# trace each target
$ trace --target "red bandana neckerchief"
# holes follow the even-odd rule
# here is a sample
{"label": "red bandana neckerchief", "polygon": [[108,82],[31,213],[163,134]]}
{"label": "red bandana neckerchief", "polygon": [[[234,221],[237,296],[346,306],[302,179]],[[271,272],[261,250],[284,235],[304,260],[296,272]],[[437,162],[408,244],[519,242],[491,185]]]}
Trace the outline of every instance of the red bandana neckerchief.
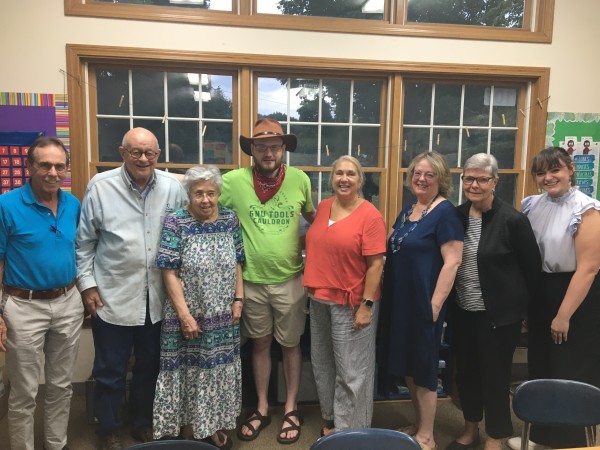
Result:
{"label": "red bandana neckerchief", "polygon": [[285,175],[285,165],[282,164],[280,167],[276,176],[271,178],[263,175],[259,172],[255,165],[252,170],[254,187],[255,192],[262,204],[264,204],[277,193],[283,182]]}

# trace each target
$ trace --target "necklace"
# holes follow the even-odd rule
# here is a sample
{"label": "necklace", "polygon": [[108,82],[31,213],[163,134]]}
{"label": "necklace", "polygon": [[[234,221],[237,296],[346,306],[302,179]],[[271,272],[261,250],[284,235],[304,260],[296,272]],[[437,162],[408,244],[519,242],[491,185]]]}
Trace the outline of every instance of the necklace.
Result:
{"label": "necklace", "polygon": [[420,221],[426,216],[434,201],[438,198],[439,194],[435,194],[437,195],[431,200],[427,206],[422,212],[418,220],[414,222],[406,232],[401,236],[399,236],[401,230],[404,226],[408,217],[412,214],[417,203],[415,202],[407,212],[403,214],[401,222],[399,227],[395,228],[393,233],[390,239],[390,245],[393,253],[397,253],[400,249],[401,245],[403,241],[417,226]]}

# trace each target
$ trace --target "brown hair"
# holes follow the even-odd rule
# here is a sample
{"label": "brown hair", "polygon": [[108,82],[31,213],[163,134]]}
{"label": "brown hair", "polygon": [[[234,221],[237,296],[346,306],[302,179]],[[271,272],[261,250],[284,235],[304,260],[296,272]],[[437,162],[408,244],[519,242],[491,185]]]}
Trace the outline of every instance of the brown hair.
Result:
{"label": "brown hair", "polygon": [[[548,147],[537,154],[533,159],[531,163],[531,174],[534,178],[538,172],[544,172],[550,169],[559,168],[563,166],[569,168],[573,168],[573,162],[567,151],[561,147]],[[576,185],[575,174],[574,171],[570,179],[572,187]]]}
{"label": "brown hair", "polygon": [[42,136],[37,138],[29,148],[27,157],[28,159],[28,164],[31,166],[35,160],[34,153],[37,148],[42,148],[50,146],[55,146],[62,149],[65,153],[66,157],[66,163],[68,167],[69,161],[69,153],[61,140],[57,138],[53,137]]}

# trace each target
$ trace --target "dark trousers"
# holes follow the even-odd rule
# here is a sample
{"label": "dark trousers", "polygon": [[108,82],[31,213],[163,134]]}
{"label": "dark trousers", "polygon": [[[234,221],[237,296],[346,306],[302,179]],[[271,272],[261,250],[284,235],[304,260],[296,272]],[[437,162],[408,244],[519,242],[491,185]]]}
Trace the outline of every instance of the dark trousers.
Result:
{"label": "dark trousers", "polygon": [[[568,340],[559,345],[554,343],[551,336],[551,323],[557,313],[574,273],[542,273],[539,281],[538,292],[530,305],[529,318],[529,339],[528,362],[530,379],[566,379],[584,382],[600,387],[600,328],[599,324],[600,312],[600,277],[597,276],[585,299],[571,318],[568,334]],[[569,448],[586,446],[584,427],[564,426],[551,426],[533,425],[531,429],[531,441],[555,448]]]}
{"label": "dark trousers", "polygon": [[466,421],[475,422],[481,421],[485,412],[486,434],[495,439],[501,439],[511,436],[513,432],[510,409],[509,388],[513,355],[520,336],[521,322],[494,328],[488,319],[485,311],[471,312],[456,308],[454,328],[453,348],[456,356],[456,380],[464,417]]}
{"label": "dark trousers", "polygon": [[94,413],[99,422],[97,429],[98,434],[105,435],[116,431],[121,423],[119,415],[125,391],[128,360],[133,352],[135,359],[130,390],[130,418],[134,429],[151,426],[156,383],[159,369],[161,321],[153,325],[147,313],[145,325],[141,326],[118,326],[103,321],[98,317],[92,319],[92,329],[94,340],[95,356],[93,374],[95,381],[94,404]]}

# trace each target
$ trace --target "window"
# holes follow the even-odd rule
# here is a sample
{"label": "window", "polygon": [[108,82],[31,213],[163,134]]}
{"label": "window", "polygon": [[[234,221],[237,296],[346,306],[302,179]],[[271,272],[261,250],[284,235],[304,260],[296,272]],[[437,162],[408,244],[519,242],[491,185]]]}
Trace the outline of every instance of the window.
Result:
{"label": "window", "polygon": [[[410,81],[405,84],[402,167],[407,167],[415,156],[421,152],[435,150],[443,155],[451,169],[460,169],[468,158],[477,153],[491,153],[497,158],[500,171],[500,181],[497,187],[498,195],[505,201],[514,205],[517,199],[517,179],[520,172],[521,156],[520,128],[522,128],[520,111],[524,109],[526,85],[500,86],[480,83],[474,84],[448,84]],[[456,171],[453,175],[454,183],[454,192],[452,200],[456,205],[463,201],[459,175]]]}
{"label": "window", "polygon": [[133,127],[143,127],[152,131],[157,137],[162,149],[158,163],[185,164],[207,164],[230,165],[234,163],[234,151],[237,147],[233,129],[233,98],[234,74],[186,72],[169,72],[146,70],[131,70],[124,68],[105,66],[93,66],[96,90],[91,93],[97,104],[95,129],[97,136],[97,165],[107,162],[121,163],[121,158],[118,152],[118,144],[126,131]]}
{"label": "window", "polygon": [[232,0],[117,0],[119,1],[111,0],[92,0],[92,3],[112,3],[131,4],[153,6],[171,6],[184,8],[209,10],[232,11]]}
{"label": "window", "polygon": [[526,174],[524,148],[542,149],[544,144],[546,111],[544,99],[548,97],[549,70],[540,68],[460,65],[436,64],[411,64],[327,58],[284,57],[266,67],[267,55],[229,54],[225,63],[220,53],[163,51],[141,52],[137,49],[78,45],[67,45],[67,69],[73,76],[68,79],[70,105],[73,193],[82,196],[88,181],[95,173],[121,164],[116,152],[125,130],[137,125],[149,128],[157,134],[163,152],[157,166],[166,170],[179,170],[199,164],[215,164],[223,171],[250,165],[251,161],[238,147],[239,134],[249,135],[257,118],[272,117],[280,121],[286,130],[299,136],[297,152],[286,154],[287,163],[305,171],[311,180],[315,204],[332,194],[329,182],[332,161],[341,155],[350,154],[360,159],[367,174],[364,195],[382,210],[390,225],[410,196],[403,184],[408,163],[420,151],[436,149],[446,156],[454,174],[457,194],[453,201],[460,202],[459,175],[463,161],[474,152],[487,151],[497,156],[501,164],[501,180],[498,193],[506,200],[518,203],[525,193],[533,193],[535,189]]}
{"label": "window", "polygon": [[323,198],[333,195],[329,180],[330,169],[333,162],[342,155],[351,155],[359,159],[367,173],[367,181],[363,190],[365,197],[379,207],[379,196],[380,174],[384,166],[384,154],[382,146],[382,107],[385,103],[384,90],[384,80],[350,79],[280,78],[260,75],[257,79],[257,101],[259,118],[266,117],[278,120],[289,132],[298,135],[298,147],[295,152],[287,154],[288,164],[301,167],[308,172],[313,188],[313,201],[315,205]]}
{"label": "window", "polygon": [[554,0],[475,0],[468,2],[450,2],[446,0],[254,0],[246,0],[144,0],[64,0],[65,14],[70,15],[177,22],[246,27],[255,27],[288,30],[300,30],[389,35],[410,35],[414,36],[530,42],[551,42],[554,8]]}

